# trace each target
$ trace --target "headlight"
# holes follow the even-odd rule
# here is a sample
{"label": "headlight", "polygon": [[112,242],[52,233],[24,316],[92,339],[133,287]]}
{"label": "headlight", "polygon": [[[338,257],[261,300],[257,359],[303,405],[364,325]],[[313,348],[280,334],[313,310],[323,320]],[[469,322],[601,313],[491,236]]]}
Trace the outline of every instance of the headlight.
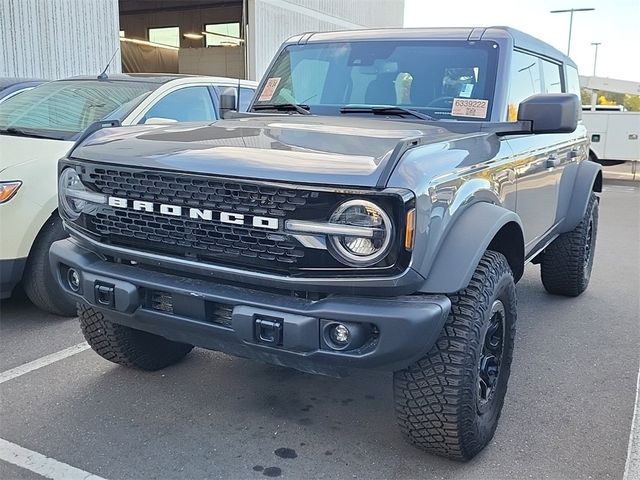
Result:
{"label": "headlight", "polygon": [[66,217],[72,220],[76,220],[86,208],[88,204],[102,203],[106,203],[106,196],[89,190],[85,187],[75,169],[70,167],[64,169],[59,176],[58,188],[59,204],[61,213]]}
{"label": "headlight", "polygon": [[393,225],[388,215],[383,209],[372,202],[364,200],[350,200],[340,205],[330,217],[330,224],[345,226],[344,231],[349,233],[329,235],[330,251],[341,262],[352,266],[363,267],[373,265],[380,261],[388,252],[391,243],[393,232]]}
{"label": "headlight", "polygon": [[22,181],[9,181],[7,182],[0,182],[0,204],[8,201],[15,195],[22,184]]}

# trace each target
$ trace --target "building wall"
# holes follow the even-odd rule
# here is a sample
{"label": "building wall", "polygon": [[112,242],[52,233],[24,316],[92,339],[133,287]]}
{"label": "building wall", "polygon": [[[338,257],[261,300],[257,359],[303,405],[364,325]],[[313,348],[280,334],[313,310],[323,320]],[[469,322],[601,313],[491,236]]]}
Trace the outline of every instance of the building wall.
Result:
{"label": "building wall", "polygon": [[[118,47],[118,0],[1,0],[0,6],[0,77],[33,77],[49,79],[63,78],[75,75],[97,75],[103,70]],[[120,72],[121,65],[117,55],[108,72]]]}
{"label": "building wall", "polygon": [[404,8],[404,0],[248,0],[248,26],[246,35],[248,47],[248,78],[259,79],[266,69],[275,53],[283,41],[294,35],[309,31],[325,31],[370,28],[377,27],[399,27],[403,26]]}

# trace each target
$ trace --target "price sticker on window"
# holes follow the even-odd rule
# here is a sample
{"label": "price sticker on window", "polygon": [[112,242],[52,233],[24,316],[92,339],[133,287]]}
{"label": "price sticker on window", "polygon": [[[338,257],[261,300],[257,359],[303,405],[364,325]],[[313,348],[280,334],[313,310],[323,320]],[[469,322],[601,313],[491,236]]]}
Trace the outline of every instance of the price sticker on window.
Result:
{"label": "price sticker on window", "polygon": [[482,99],[454,98],[451,113],[452,116],[461,117],[482,118],[486,118],[487,114],[489,101]]}
{"label": "price sticker on window", "polygon": [[259,101],[267,101],[271,100],[274,94],[276,89],[280,82],[281,78],[279,77],[272,77],[267,80],[258,100]]}

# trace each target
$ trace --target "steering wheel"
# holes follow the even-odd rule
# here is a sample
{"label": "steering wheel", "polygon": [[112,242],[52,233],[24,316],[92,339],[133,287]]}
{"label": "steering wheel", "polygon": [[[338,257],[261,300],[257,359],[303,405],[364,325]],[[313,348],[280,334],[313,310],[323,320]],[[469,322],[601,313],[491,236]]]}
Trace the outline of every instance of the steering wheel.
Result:
{"label": "steering wheel", "polygon": [[454,97],[450,96],[443,96],[435,99],[430,102],[425,107],[444,108],[452,107],[454,99]]}

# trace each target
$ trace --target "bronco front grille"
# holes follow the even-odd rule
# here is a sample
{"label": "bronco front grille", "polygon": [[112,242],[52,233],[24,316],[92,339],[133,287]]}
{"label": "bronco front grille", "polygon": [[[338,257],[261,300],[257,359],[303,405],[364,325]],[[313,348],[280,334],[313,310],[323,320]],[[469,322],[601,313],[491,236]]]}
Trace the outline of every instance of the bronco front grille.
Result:
{"label": "bronco front grille", "polygon": [[[368,192],[346,189],[335,189],[223,178],[178,172],[144,170],[139,168],[85,163],[78,164],[71,160],[85,185],[93,191],[127,200],[127,208],[102,204],[90,207],[73,223],[106,245],[122,246],[135,250],[218,264],[237,265],[258,270],[296,274],[305,271],[313,271],[315,275],[354,269],[338,263],[327,250],[304,247],[295,237],[284,230],[286,219],[325,221],[339,204],[355,196],[372,195]],[[250,220],[241,225],[221,222],[219,218],[208,219],[194,218],[183,212],[191,208],[244,215],[248,219],[259,217],[278,220],[278,229],[256,227]],[[404,205],[400,196],[376,194],[376,200],[393,215],[404,219]],[[136,210],[129,205],[136,200],[156,205],[165,204],[182,207],[183,214],[169,216],[158,211]],[[397,266],[398,255],[394,251],[378,265],[380,275]]]}

